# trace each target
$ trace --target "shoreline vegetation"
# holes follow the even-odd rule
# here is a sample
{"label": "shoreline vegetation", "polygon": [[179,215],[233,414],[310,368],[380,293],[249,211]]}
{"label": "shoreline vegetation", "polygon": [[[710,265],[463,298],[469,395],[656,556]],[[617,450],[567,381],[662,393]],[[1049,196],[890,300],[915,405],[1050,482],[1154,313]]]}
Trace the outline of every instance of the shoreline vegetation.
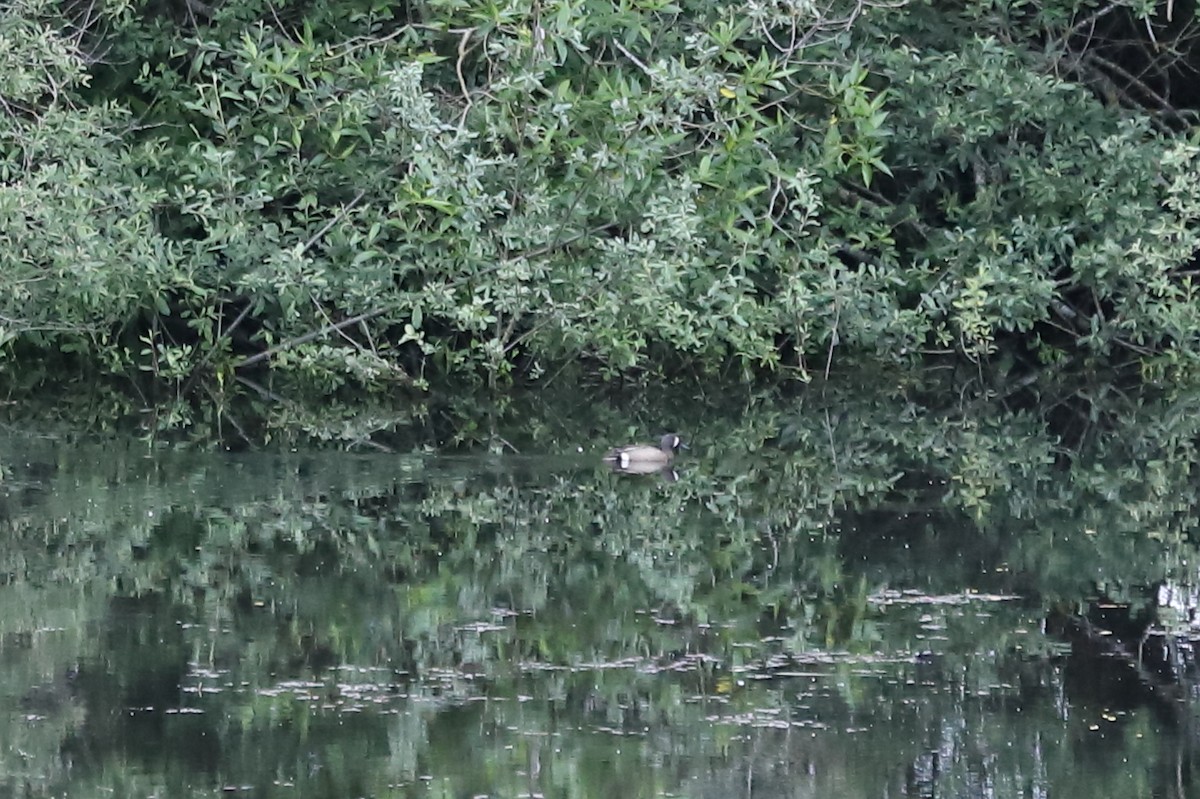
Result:
{"label": "shoreline vegetation", "polygon": [[263,370],[318,392],[454,383],[539,383],[567,371],[606,381],[684,372],[704,377],[812,379],[848,359],[904,367],[951,359],[1015,376],[1044,368],[1136,366],[1152,378],[1187,379],[1200,353],[1200,310],[1192,288],[1200,237],[1195,25],[1125,4],[937,7],[919,3],[518,2],[435,0],[405,4],[303,0],[278,9],[252,0],[115,0],[99,4],[16,0],[0,19],[0,146],[0,368],[14,375],[138,375],[173,392],[254,381]]}

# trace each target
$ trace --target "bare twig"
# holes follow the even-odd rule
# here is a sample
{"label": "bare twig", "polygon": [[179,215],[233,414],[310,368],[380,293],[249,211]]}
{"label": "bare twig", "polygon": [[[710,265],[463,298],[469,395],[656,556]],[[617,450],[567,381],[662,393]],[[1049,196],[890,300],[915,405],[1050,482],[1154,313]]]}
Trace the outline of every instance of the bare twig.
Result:
{"label": "bare twig", "polygon": [[229,326],[220,332],[212,345],[193,369],[191,375],[180,391],[180,395],[186,395],[199,374],[200,370],[204,368],[211,359],[217,350],[218,344],[229,337],[242,323],[248,316],[254,305],[253,301],[248,300],[242,311]]}
{"label": "bare twig", "polygon": [[653,78],[655,77],[650,68],[638,58],[634,55],[617,40],[613,38],[612,42],[613,46],[629,59],[636,66],[649,77]]}
{"label": "bare twig", "polygon": [[348,213],[359,203],[366,193],[366,189],[361,189],[357,195],[311,237],[305,243],[297,252],[301,255],[310,248],[319,240],[336,224],[345,218]]}
{"label": "bare twig", "polygon": [[[1098,72],[1106,70],[1117,75],[1140,92],[1157,106],[1159,110],[1167,113],[1176,118],[1182,117],[1181,112],[1172,105],[1166,98],[1162,96],[1143,81],[1119,65],[1090,51],[1079,60],[1083,63],[1094,63],[1103,69]],[[1121,95],[1128,97],[1122,90]]]}
{"label": "bare twig", "polygon": [[269,359],[279,353],[345,328],[380,316],[386,312],[387,308],[379,308],[342,321],[335,324],[327,325],[303,335],[289,339],[275,346],[249,357],[245,358],[234,364],[233,369],[241,369]]}
{"label": "bare twig", "polygon": [[467,46],[474,28],[468,28],[462,31],[457,50],[458,55],[455,66],[456,74],[465,104],[460,118],[464,120],[473,103],[463,73],[463,66],[468,50]]}

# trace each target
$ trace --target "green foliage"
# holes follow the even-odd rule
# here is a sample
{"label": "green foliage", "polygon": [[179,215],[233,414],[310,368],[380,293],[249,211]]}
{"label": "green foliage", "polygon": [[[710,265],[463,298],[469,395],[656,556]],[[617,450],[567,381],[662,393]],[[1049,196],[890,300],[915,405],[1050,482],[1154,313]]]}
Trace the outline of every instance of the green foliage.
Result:
{"label": "green foliage", "polygon": [[121,344],[113,335],[159,301],[166,286],[189,284],[156,226],[153,212],[165,194],[147,186],[117,129],[129,123],[127,113],[114,101],[79,107],[72,102],[73,93],[87,84],[88,75],[73,43],[38,20],[47,3],[26,2],[0,16],[0,95],[4,100],[0,123],[0,341],[8,354],[14,342],[29,349],[87,353],[87,358],[107,359]]}
{"label": "green foliage", "polygon": [[927,54],[901,46],[888,59],[896,100],[893,167],[915,177],[912,189],[903,199],[920,217],[924,208],[944,214],[939,230],[914,229],[912,261],[923,268],[907,270],[906,279],[921,291],[922,306],[936,323],[934,339],[972,355],[990,355],[1002,334],[1052,329],[1075,345],[1106,354],[1116,345],[1144,353],[1166,344],[1194,352],[1196,319],[1186,282],[1176,276],[1200,248],[1196,225],[1200,209],[1193,183],[1185,177],[1200,165],[1200,152],[1194,144],[1153,134],[1146,119],[1120,120],[1080,88],[1032,71],[1027,61],[992,39],[975,39],[953,54]]}
{"label": "green foliage", "polygon": [[1178,364],[1195,360],[1199,320],[1185,268],[1200,248],[1200,202],[1194,180],[1200,149],[1147,117],[1106,107],[1032,46],[1074,19],[1064,7],[1004,18],[973,9],[830,7],[750,4],[420,1],[398,18],[380,3],[297,2],[280,13],[253,0],[210,5],[190,0],[118,4],[74,27],[41,0],[22,0],[6,18],[0,133],[12,177],[3,186],[3,341],[14,358],[57,349],[121,374],[137,369],[176,385],[200,372],[223,377],[262,363],[323,391],[439,377],[536,378],[578,361],[603,377],[665,371],[806,376],[844,350],[902,363],[923,352],[948,350],[975,360],[1004,351],[1057,362],[1081,350],[1101,358],[1168,351]]}

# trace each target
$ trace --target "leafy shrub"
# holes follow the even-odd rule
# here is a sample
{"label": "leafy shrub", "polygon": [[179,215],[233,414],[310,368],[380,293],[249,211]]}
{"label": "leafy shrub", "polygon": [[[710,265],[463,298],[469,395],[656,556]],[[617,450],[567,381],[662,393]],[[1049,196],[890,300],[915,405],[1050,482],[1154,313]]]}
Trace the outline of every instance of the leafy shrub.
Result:
{"label": "leafy shrub", "polygon": [[1199,247],[1198,149],[1143,115],[1103,106],[1092,92],[1055,76],[1056,63],[1023,46],[1072,16],[1005,20],[914,5],[901,10],[856,5],[556,2],[425,0],[395,19],[390,8],[312,0],[276,13],[253,1],[113,4],[104,15],[71,28],[38,0],[21,0],[0,30],[11,41],[0,90],[9,107],[0,124],[10,170],[0,194],[5,243],[3,338],[15,354],[46,349],[79,352],[113,372],[140,368],[167,382],[269,363],[324,390],[435,376],[537,377],[576,362],[607,377],[676,368],[750,376],[772,371],[803,377],[849,351],[896,362],[947,350],[974,360],[1024,350],[1052,362],[1076,353],[1196,356],[1196,312],[1185,270]]}

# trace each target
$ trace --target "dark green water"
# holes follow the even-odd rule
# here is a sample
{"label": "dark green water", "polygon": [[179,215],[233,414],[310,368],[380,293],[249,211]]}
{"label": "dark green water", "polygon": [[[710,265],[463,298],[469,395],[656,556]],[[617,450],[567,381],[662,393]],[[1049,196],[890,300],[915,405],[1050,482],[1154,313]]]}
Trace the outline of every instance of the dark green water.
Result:
{"label": "dark green water", "polygon": [[[514,411],[474,439],[375,435],[371,452],[320,451],[296,439],[237,453],[200,451],[129,436],[39,435],[13,424],[0,435],[0,797],[478,797],[1183,796],[1194,790],[1198,734],[1188,612],[1196,579],[1193,422],[1187,399],[1105,408],[1057,403],[1040,409],[930,404],[914,390],[887,397],[774,400],[708,416],[643,406],[621,422],[621,407],[589,416]],[[688,433],[693,448],[680,457],[677,479],[613,474],[597,462],[605,440],[662,433],[665,424]]]}

